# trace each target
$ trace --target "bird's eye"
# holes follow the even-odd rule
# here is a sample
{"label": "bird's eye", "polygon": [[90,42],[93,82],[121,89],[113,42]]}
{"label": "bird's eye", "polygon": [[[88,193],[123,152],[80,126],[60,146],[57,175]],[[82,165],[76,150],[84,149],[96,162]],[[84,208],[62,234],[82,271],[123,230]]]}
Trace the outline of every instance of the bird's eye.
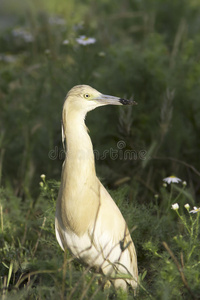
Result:
{"label": "bird's eye", "polygon": [[91,96],[88,94],[84,94],[84,98],[88,98],[87,99]]}

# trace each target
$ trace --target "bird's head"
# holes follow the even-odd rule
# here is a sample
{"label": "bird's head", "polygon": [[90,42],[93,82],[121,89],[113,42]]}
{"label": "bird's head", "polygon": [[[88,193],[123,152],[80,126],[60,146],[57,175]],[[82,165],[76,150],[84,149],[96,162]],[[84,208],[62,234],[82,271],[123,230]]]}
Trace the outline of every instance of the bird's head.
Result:
{"label": "bird's head", "polygon": [[68,93],[66,98],[66,102],[68,106],[72,109],[78,111],[82,111],[83,113],[87,113],[87,112],[96,108],[97,107],[107,105],[133,105],[137,104],[136,102],[132,100],[128,100],[121,98],[113,96],[107,95],[105,95],[99,92],[95,89],[87,85],[77,85],[72,88]]}

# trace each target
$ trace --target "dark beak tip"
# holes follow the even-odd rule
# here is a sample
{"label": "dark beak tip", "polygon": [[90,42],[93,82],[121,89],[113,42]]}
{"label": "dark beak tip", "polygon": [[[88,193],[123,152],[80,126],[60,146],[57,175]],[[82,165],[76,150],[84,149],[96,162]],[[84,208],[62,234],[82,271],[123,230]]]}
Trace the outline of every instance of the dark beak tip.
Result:
{"label": "dark beak tip", "polygon": [[137,105],[137,102],[133,101],[134,100],[129,100],[121,98],[120,100],[119,100],[121,104],[126,105]]}

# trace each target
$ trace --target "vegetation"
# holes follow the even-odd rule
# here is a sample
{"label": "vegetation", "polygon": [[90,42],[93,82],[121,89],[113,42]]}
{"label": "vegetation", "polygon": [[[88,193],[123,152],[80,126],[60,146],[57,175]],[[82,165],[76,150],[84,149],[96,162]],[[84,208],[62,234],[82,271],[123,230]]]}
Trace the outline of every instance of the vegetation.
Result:
{"label": "vegetation", "polygon": [[[196,0],[114,1],[54,1],[9,0],[0,2],[0,192],[0,294],[2,299],[134,299],[133,290],[126,294],[112,288],[103,290],[99,283],[99,277],[71,257],[70,253],[63,253],[55,239],[54,224],[55,206],[64,154],[62,149],[60,125],[62,106],[67,91],[76,84],[88,84],[104,93],[129,98],[133,97],[139,104],[135,107],[102,107],[88,114],[86,122],[94,145],[98,175],[109,190],[127,221],[137,250],[140,279],[140,286],[135,299],[200,299],[200,226],[198,209],[200,201],[200,162],[199,157],[200,141],[199,137],[200,125],[200,59],[199,55],[200,41],[199,23],[200,3]],[[162,179],[173,174],[183,180],[179,183],[164,183]],[[192,212],[194,206],[198,208]]]}

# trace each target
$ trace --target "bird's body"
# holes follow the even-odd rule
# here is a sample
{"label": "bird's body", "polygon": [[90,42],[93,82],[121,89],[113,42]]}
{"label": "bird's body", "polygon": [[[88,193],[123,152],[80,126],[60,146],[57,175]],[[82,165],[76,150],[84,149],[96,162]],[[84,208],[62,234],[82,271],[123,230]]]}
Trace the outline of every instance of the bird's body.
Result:
{"label": "bird's body", "polygon": [[[133,288],[137,287],[138,274],[137,267],[137,258],[134,245],[129,232],[125,221],[119,209],[96,175],[92,143],[87,131],[84,120],[87,112],[98,106],[109,104],[119,104],[126,100],[115,97],[103,95],[94,89],[88,86],[83,85],[81,86],[75,86],[68,94],[63,109],[63,132],[66,139],[67,149],[66,159],[63,165],[60,188],[57,202],[55,226],[57,240],[64,251],[68,247],[74,256],[90,266],[95,268],[98,272],[102,272],[109,277],[115,286],[124,288],[125,290],[128,282]],[[126,274],[127,278],[123,279],[119,278],[122,274]]]}

